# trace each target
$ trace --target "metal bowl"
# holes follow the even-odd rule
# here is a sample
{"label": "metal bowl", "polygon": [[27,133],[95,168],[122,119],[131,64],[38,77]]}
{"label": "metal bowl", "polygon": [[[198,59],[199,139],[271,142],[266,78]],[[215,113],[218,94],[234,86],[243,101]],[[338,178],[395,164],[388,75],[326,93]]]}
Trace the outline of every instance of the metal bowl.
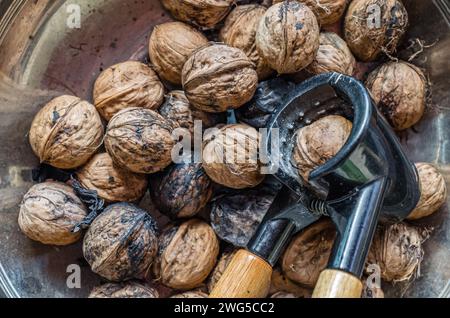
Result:
{"label": "metal bowl", "polygon": [[[79,0],[75,1],[49,0],[30,1],[22,0],[0,0],[0,240],[0,286],[8,297],[86,297],[93,286],[99,284],[99,278],[90,271],[82,256],[80,243],[62,248],[45,246],[27,239],[20,231],[17,222],[18,207],[24,194],[32,184],[30,171],[39,164],[29,145],[27,135],[32,119],[41,106],[53,97],[65,92],[92,101],[92,88],[95,78],[105,67],[130,58],[142,60],[146,58],[148,37],[154,25],[170,20],[158,0],[137,1],[109,0]],[[416,64],[427,69],[433,86],[433,106],[419,125],[400,136],[411,160],[435,162],[444,173],[449,187],[450,167],[450,155],[448,137],[450,122],[450,79],[448,75],[450,70],[450,6],[447,0],[421,1],[403,0],[410,16],[411,26],[405,40],[419,39],[426,44],[435,44],[427,48],[412,61]],[[421,276],[413,282],[388,287],[387,296],[426,297],[450,297],[450,214],[446,207],[421,223],[434,227],[434,232],[425,245],[425,257],[421,269]],[[66,283],[74,269],[73,264],[78,265],[81,271],[81,288]],[[411,49],[405,49],[401,54],[411,56]],[[78,9],[81,17],[79,29],[77,23]]]}

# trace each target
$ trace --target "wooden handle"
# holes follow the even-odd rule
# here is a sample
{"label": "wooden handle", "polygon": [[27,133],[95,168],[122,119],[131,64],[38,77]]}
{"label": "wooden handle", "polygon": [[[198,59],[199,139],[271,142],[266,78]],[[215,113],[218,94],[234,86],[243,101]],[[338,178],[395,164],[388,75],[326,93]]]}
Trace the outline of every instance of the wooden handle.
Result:
{"label": "wooden handle", "polygon": [[270,286],[272,271],[272,267],[265,261],[259,257],[245,250],[239,250],[233,258],[210,294],[209,298],[263,298],[267,296]]}
{"label": "wooden handle", "polygon": [[320,275],[312,296],[314,298],[360,298],[362,293],[363,285],[360,280],[356,277],[346,272],[338,270],[326,269]]}

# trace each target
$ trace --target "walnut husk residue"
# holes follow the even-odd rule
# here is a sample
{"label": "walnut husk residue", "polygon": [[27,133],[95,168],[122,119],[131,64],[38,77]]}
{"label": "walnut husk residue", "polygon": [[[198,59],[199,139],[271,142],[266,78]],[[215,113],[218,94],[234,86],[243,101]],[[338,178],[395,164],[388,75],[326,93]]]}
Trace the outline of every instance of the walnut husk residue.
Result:
{"label": "walnut husk residue", "polygon": [[137,174],[117,166],[113,163],[112,159],[108,153],[100,153],[91,158],[89,162],[76,172],[76,177],[83,187],[91,190],[95,190],[101,198],[109,202],[131,202],[136,201],[143,196],[147,188],[147,176],[143,174]]}
{"label": "walnut husk residue", "polygon": [[314,59],[319,47],[319,26],[316,18],[313,12],[305,5],[296,1],[286,1],[271,6],[260,20],[256,35],[256,46],[259,53],[270,66],[280,74],[299,72],[311,63]]}
{"label": "walnut husk residue", "polygon": [[83,220],[87,214],[87,209],[76,195],[71,187],[63,183],[51,181],[37,184],[31,187],[24,197],[21,203],[18,219],[18,223],[22,232],[31,239],[45,244],[56,245],[69,245],[79,240],[83,236],[81,232],[72,232],[75,226]]}
{"label": "walnut husk residue", "polygon": [[159,298],[159,294],[156,289],[145,285],[145,284],[138,281],[129,281],[122,283],[107,283],[100,286],[94,288],[90,293],[89,298]]}
{"label": "walnut husk residue", "polygon": [[150,193],[153,202],[158,210],[163,214],[168,216],[173,219],[191,217],[195,215],[204,208],[209,201],[212,195],[212,181],[206,174],[200,163],[183,163],[173,165],[156,177],[151,179],[151,188]]}
{"label": "walnut husk residue", "polygon": [[307,67],[307,71],[313,74],[318,74],[332,72],[336,72],[347,75],[352,76],[356,68],[356,61],[345,41],[336,34],[331,32],[322,32],[320,35],[320,46],[314,61]]}
{"label": "walnut husk residue", "polygon": [[409,280],[420,275],[420,267],[424,254],[422,244],[428,237],[430,233],[426,230],[422,231],[415,227],[402,223],[383,225],[378,228],[375,234],[369,253],[367,263],[370,264],[375,264],[379,266],[381,271],[381,278],[387,282],[400,282]]}
{"label": "walnut husk residue", "polygon": [[220,32],[220,37],[221,41],[230,46],[241,49],[255,65],[259,80],[263,80],[271,75],[273,71],[264,59],[260,55],[256,47],[256,33],[259,22],[267,9],[264,6],[255,4],[237,6],[228,16]]}
{"label": "walnut husk residue", "polygon": [[437,168],[437,167],[429,163],[420,162],[415,164],[418,172],[421,191],[419,202],[415,208],[408,217],[408,219],[413,220],[419,219],[431,215],[440,209],[445,203],[447,199],[447,189],[445,180],[443,176]]}
{"label": "walnut husk residue", "polygon": [[216,263],[219,251],[219,242],[212,228],[206,223],[197,219],[190,219],[179,226],[165,231],[159,239],[160,245],[157,262],[154,265],[154,272],[156,280],[169,287],[181,290],[189,290],[200,286],[208,276],[214,267]]}
{"label": "walnut husk residue", "polygon": [[261,183],[264,178],[260,170],[260,164],[258,160],[258,152],[260,135],[258,131],[252,127],[242,124],[227,125],[220,129],[218,133],[205,138],[203,145],[203,167],[210,178],[217,183],[235,189],[241,189],[255,186]]}
{"label": "walnut husk residue", "polygon": [[336,231],[332,222],[328,219],[324,219],[308,227],[300,233],[295,236],[287,248],[282,258],[281,264],[283,272],[288,279],[307,287],[314,287],[318,279],[321,272],[325,269],[328,262],[336,235]]}
{"label": "walnut husk residue", "polygon": [[104,119],[108,121],[118,112],[129,107],[140,107],[148,109],[155,109],[159,107],[163,101],[164,97],[164,87],[155,72],[149,66],[137,61],[127,61],[112,66],[103,71],[95,81],[93,95],[95,106]]}
{"label": "walnut husk residue", "polygon": [[[355,56],[360,60],[364,62],[369,62],[374,60],[383,52],[389,55],[394,53],[408,26],[408,13],[400,0],[353,0],[350,4],[345,17],[344,36],[345,40]],[[374,15],[379,13],[370,9],[375,7],[380,9],[380,26],[376,25],[378,19],[374,19]]]}
{"label": "walnut husk residue", "polygon": [[181,84],[181,74],[183,66],[189,55],[199,48],[207,44],[208,40],[204,35],[192,27],[182,22],[168,22],[155,26],[152,32],[149,43],[149,54],[152,65],[161,78],[175,84]]}
{"label": "walnut husk residue", "polygon": [[83,243],[83,253],[86,260],[90,265],[93,272],[112,282],[119,282],[133,278],[142,279],[146,277],[155,258],[158,248],[157,229],[155,220],[145,211],[132,204],[126,203],[117,203],[109,206],[97,217],[91,225],[86,234]]}
{"label": "walnut husk residue", "polygon": [[306,181],[309,179],[309,175],[313,170],[322,165],[335,156],[345,144],[349,136],[352,129],[352,123],[344,117],[336,115],[329,115],[318,120],[307,126],[300,128],[297,132],[296,144],[294,148],[293,160],[301,177]]}
{"label": "walnut husk residue", "polygon": [[183,68],[182,75],[182,83],[186,96],[191,104],[196,108],[203,111],[215,113],[237,108],[249,101],[253,96],[256,90],[258,82],[258,77],[253,63],[242,50],[222,44],[211,44],[194,52],[188,59]]}
{"label": "walnut husk residue", "polygon": [[411,127],[420,121],[423,115],[425,110],[427,90],[427,81],[425,76],[421,70],[415,66],[405,62],[402,61],[398,62],[390,62],[382,65],[369,74],[366,85],[370,91],[375,102],[380,110],[395,130],[403,130]]}
{"label": "walnut husk residue", "polygon": [[109,122],[105,136],[105,147],[115,164],[136,173],[152,173],[160,171],[169,165],[172,161],[171,156],[171,152],[175,142],[172,136],[172,131],[177,125],[173,122],[166,119],[154,111],[141,108],[135,107],[125,109],[116,114]]}
{"label": "walnut husk residue", "polygon": [[202,27],[211,28],[224,19],[234,4],[235,0],[161,0],[163,5],[176,19]]}
{"label": "walnut husk residue", "polygon": [[71,169],[79,167],[89,160],[89,159],[102,144],[104,129],[100,116],[93,105],[74,96],[63,95],[53,99],[41,109],[35,117],[30,128],[29,141],[34,152],[39,158],[41,163],[46,163],[57,168],[64,169]]}

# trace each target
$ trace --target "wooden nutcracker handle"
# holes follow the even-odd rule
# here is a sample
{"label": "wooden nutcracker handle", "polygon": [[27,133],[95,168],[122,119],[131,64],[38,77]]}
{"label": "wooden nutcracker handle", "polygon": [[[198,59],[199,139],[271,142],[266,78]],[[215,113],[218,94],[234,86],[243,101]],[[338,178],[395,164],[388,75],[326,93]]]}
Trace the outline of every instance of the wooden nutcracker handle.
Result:
{"label": "wooden nutcracker handle", "polygon": [[360,298],[362,293],[363,285],[361,281],[357,277],[353,275],[343,271],[330,269],[325,269],[320,275],[312,296],[314,298]]}
{"label": "wooden nutcracker handle", "polygon": [[209,296],[211,298],[262,298],[267,297],[270,286],[272,271],[271,265],[259,257],[246,250],[239,250],[233,258],[212,291]]}

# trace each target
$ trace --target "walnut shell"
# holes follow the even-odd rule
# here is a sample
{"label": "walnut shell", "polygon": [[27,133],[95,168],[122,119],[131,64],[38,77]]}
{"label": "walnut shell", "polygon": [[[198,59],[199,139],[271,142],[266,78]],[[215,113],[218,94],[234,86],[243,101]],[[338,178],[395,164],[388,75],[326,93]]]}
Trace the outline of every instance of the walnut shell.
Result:
{"label": "walnut shell", "polygon": [[424,254],[422,244],[426,238],[416,227],[410,226],[404,223],[398,223],[396,224],[380,226],[376,231],[368,257],[368,264],[375,264],[379,266],[381,271],[381,278],[388,282],[398,282],[408,280],[417,274]]}
{"label": "walnut shell", "polygon": [[336,231],[333,223],[328,219],[324,219],[308,227],[300,233],[295,236],[287,248],[282,258],[281,262],[283,273],[291,280],[307,287],[314,287],[318,279],[321,272],[326,268],[331,252],[336,235]]}
{"label": "walnut shell", "polygon": [[447,189],[445,180],[443,176],[435,166],[429,163],[415,163],[418,172],[421,191],[420,200],[415,208],[407,218],[411,220],[419,219],[430,215],[437,211],[447,200]]}
{"label": "walnut shell", "polygon": [[212,228],[206,223],[197,219],[192,219],[182,223],[179,227],[175,227],[165,231],[159,239],[160,247],[158,254],[158,259],[154,266],[155,277],[163,284],[174,289],[187,290],[199,287],[211,272],[216,263],[219,250],[219,242]]}
{"label": "walnut shell", "polygon": [[318,120],[307,126],[300,128],[297,132],[296,144],[294,148],[293,160],[297,167],[300,176],[307,181],[311,172],[316,168],[322,165],[337,154],[346,142],[352,129],[352,123],[342,116],[334,115],[329,115]]}
{"label": "walnut shell", "polygon": [[78,241],[81,237],[81,232],[72,232],[75,226],[85,218],[87,214],[87,210],[81,201],[70,186],[59,182],[49,181],[32,186],[25,195],[21,203],[18,219],[18,223],[22,232],[31,239],[45,244],[56,245],[68,245]]}
{"label": "walnut shell", "polygon": [[[343,15],[347,6],[348,0],[296,0],[306,5],[313,11],[317,18],[321,26],[324,26],[336,23]],[[273,0],[274,4],[285,0]]]}
{"label": "walnut shell", "polygon": [[211,28],[224,19],[230,10],[235,0],[162,0],[163,6],[177,19],[185,22],[194,24],[202,27]]}
{"label": "walnut shell", "polygon": [[313,74],[318,74],[330,72],[336,72],[347,75],[352,76],[356,68],[356,61],[345,41],[336,34],[332,32],[322,32],[320,35],[320,44],[318,52],[313,62],[307,67],[307,71]]}
{"label": "walnut shell", "polygon": [[191,217],[198,213],[209,201],[212,195],[212,183],[210,179],[206,174],[200,163],[183,163],[174,165],[155,178],[151,180],[151,193],[152,200],[158,210],[163,214],[168,216],[173,219]]}
{"label": "walnut shell", "polygon": [[184,90],[187,98],[194,107],[207,112],[223,112],[229,109],[234,109],[240,107],[251,99],[257,87],[258,81],[258,77],[253,64],[242,50],[222,44],[212,44],[201,49],[192,54],[184,65],[182,73],[182,81]]}
{"label": "walnut shell", "polygon": [[90,293],[89,298],[159,298],[159,294],[157,290],[153,288],[136,281],[129,281],[122,283],[107,283],[100,286],[94,288]]}
{"label": "walnut shell", "polygon": [[256,4],[249,5],[241,5],[236,7],[228,16],[223,27],[220,32],[220,40],[230,46],[238,48],[242,50],[256,66],[256,70],[259,80],[263,80],[271,75],[273,71],[264,59],[259,54],[255,44],[256,38],[256,31],[260,20],[266,11],[267,9],[263,6]]}
{"label": "walnut shell", "polygon": [[223,273],[226,269],[234,256],[238,250],[230,248],[224,251],[221,256],[214,269],[209,277],[207,281],[207,287],[209,292],[211,293],[215,286],[222,276]]}
{"label": "walnut shell", "polygon": [[271,287],[270,285],[269,295],[273,295],[280,292],[288,293],[293,295],[297,298],[311,298],[312,294],[312,290],[305,287],[301,286],[288,278],[284,275],[280,269],[276,267],[273,270],[271,278]]}
{"label": "walnut shell", "polygon": [[200,47],[205,46],[208,42],[207,38],[201,33],[192,27],[182,22],[168,22],[155,26],[152,32],[149,43],[149,53],[151,62],[159,76],[166,80],[175,84],[181,84],[181,75],[183,66],[190,54]]}
{"label": "walnut shell", "polygon": [[201,291],[188,291],[183,293],[174,295],[169,298],[208,298],[208,294],[205,293]]}
{"label": "walnut shell", "polygon": [[[382,52],[389,54],[393,54],[408,26],[408,14],[400,0],[353,0],[348,8],[345,19],[344,34],[345,40],[355,56],[362,61],[367,62],[375,60]],[[380,19],[377,19],[378,13],[375,8],[379,9]]]}
{"label": "walnut shell", "polygon": [[145,278],[156,255],[158,247],[157,240],[157,232],[156,223],[152,217],[145,211],[132,204],[126,203],[117,203],[109,206],[93,221],[84,238],[83,245],[83,253],[86,260],[90,265],[93,272],[113,282],[118,282],[134,278],[140,279]]}
{"label": "walnut shell", "polygon": [[93,95],[95,106],[104,119],[108,121],[119,111],[129,107],[140,107],[148,109],[156,109],[162,104],[164,97],[164,87],[155,72],[146,65],[137,61],[128,61],[111,66],[103,71],[95,81]]}
{"label": "walnut shell", "polygon": [[256,45],[259,53],[269,65],[280,74],[293,73],[300,71],[310,64],[314,59],[319,47],[319,26],[313,12],[305,5],[296,1],[286,1],[273,5],[268,9],[259,23],[256,35]]}
{"label": "walnut shell", "polygon": [[422,117],[425,110],[427,87],[426,77],[420,69],[406,62],[390,62],[382,65],[369,74],[366,85],[370,91],[375,102],[380,110],[385,116],[395,130],[403,130],[409,128],[418,122]]}
{"label": "walnut shell", "polygon": [[191,134],[191,138],[194,138],[194,121],[199,119],[202,123],[202,128],[204,129],[212,127],[218,123],[220,119],[218,115],[201,111],[191,106],[183,91],[177,90],[169,93],[166,97],[166,101],[159,109],[159,113],[165,118],[177,122],[180,127],[188,129]]}
{"label": "walnut shell", "polygon": [[69,169],[76,168],[86,163],[101,145],[103,141],[104,128],[98,113],[93,105],[74,96],[64,95],[53,99],[41,109],[35,117],[30,128],[29,141],[34,152],[39,158],[41,163],[46,163],[60,169]]}
{"label": "walnut shell", "polygon": [[82,186],[88,189],[97,191],[99,197],[100,197],[108,202],[132,202],[142,198],[147,188],[147,176],[142,174],[136,174],[116,166],[108,153],[101,153],[96,155],[84,166],[75,174]]}
{"label": "walnut shell", "polygon": [[136,173],[153,173],[161,170],[168,166],[171,162],[171,152],[176,141],[172,137],[172,132],[176,125],[174,122],[167,120],[159,114],[153,111],[142,108],[127,108],[116,114],[109,122],[105,136],[105,147],[115,164]]}
{"label": "walnut shell", "polygon": [[231,188],[240,189],[256,186],[262,182],[265,176],[260,173],[260,164],[258,160],[258,152],[260,135],[258,131],[250,126],[242,124],[227,125],[220,129],[217,133],[210,136],[203,141],[203,167],[210,178],[217,183]]}

